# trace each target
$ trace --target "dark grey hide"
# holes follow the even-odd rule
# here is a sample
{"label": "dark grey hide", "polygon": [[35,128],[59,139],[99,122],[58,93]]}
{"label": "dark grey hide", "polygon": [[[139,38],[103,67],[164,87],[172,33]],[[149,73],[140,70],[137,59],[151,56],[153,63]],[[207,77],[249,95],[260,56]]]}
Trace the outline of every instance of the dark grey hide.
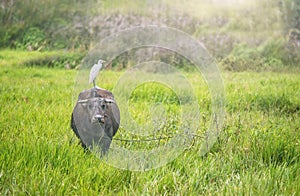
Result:
{"label": "dark grey hide", "polygon": [[104,89],[98,88],[91,88],[93,89],[86,90],[80,93],[78,99],[77,103],[73,111],[71,121],[71,127],[76,135],[81,141],[82,147],[90,149],[94,149],[96,148],[101,151],[101,155],[105,154],[108,150],[110,146],[113,137],[116,133],[119,127],[120,119],[120,112],[118,107],[111,92]]}

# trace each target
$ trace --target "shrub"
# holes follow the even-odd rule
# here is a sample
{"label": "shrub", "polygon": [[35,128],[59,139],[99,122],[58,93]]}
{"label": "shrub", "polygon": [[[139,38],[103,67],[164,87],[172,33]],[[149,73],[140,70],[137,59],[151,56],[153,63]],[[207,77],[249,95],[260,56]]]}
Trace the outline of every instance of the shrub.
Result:
{"label": "shrub", "polygon": [[30,51],[34,50],[38,50],[39,51],[44,49],[47,47],[47,43],[45,34],[43,31],[36,27],[30,27],[25,33],[21,41],[16,44],[17,48],[26,49],[30,50]]}
{"label": "shrub", "polygon": [[272,69],[285,66],[295,65],[299,65],[300,55],[300,48],[290,46],[290,42],[282,38],[278,38],[274,37],[264,42],[257,47],[250,47],[245,44],[240,44],[236,45],[229,55],[221,61],[221,65],[225,70],[234,71],[244,71],[248,70],[257,71],[262,71],[268,69]]}

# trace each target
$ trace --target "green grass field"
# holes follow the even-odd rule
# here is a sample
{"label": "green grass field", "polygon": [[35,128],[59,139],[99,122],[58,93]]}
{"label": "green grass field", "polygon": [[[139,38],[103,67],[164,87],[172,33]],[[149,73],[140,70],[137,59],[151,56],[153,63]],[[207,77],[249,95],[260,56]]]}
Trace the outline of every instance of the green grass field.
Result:
{"label": "green grass field", "polygon": [[[70,118],[73,107],[73,90],[77,72],[73,70],[69,70],[39,66],[24,66],[25,62],[43,54],[35,53],[0,51],[0,110],[1,114],[0,123],[0,195],[24,194],[37,195],[172,195],[300,195],[300,73],[250,72],[222,72],[226,93],[226,120],[220,136],[211,151],[204,156],[199,156],[201,143],[198,139],[190,146],[176,159],[165,166],[145,172],[137,172],[122,170],[106,164],[91,153],[84,152],[70,127]],[[210,117],[210,99],[207,87],[199,85],[195,88],[198,102],[201,108],[201,114],[202,130],[206,127]],[[154,85],[150,88],[141,88],[136,90],[139,96],[132,96],[132,113],[136,112],[136,116],[144,112],[141,106],[146,103],[149,93],[156,95],[153,91],[158,92],[165,90]],[[103,87],[112,90],[115,81],[121,76],[123,72],[108,71],[102,76]],[[198,73],[184,73],[192,84],[204,84]],[[176,111],[176,102],[169,91],[172,106],[170,111]],[[115,137],[120,137],[121,131]],[[165,99],[165,104],[170,103]]]}

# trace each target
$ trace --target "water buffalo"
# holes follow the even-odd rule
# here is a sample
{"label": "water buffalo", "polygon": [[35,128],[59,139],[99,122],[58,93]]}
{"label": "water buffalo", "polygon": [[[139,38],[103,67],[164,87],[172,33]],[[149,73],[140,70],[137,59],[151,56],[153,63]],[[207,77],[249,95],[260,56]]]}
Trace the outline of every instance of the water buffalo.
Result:
{"label": "water buffalo", "polygon": [[120,112],[116,102],[113,95],[110,91],[97,87],[83,91],[79,94],[77,102],[72,114],[71,121],[71,127],[76,135],[80,140],[83,147],[90,149],[96,149],[93,147],[100,147],[101,151],[101,155],[105,154],[109,148],[113,137],[116,133],[119,127],[120,119]]}

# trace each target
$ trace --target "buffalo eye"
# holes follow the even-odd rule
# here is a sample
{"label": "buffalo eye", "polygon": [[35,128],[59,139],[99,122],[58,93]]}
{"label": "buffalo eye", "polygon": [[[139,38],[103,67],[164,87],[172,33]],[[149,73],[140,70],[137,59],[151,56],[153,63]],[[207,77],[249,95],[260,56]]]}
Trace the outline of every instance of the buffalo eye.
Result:
{"label": "buffalo eye", "polygon": [[91,110],[93,109],[94,105],[94,104],[90,102],[89,104],[88,102],[88,109]]}

